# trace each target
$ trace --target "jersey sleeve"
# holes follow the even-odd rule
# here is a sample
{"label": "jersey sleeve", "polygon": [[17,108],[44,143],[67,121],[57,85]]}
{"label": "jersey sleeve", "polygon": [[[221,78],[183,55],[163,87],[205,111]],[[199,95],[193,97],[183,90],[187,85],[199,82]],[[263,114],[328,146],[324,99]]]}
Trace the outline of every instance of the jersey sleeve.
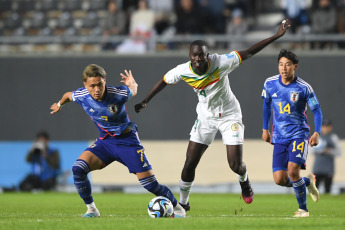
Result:
{"label": "jersey sleeve", "polygon": [[88,94],[88,92],[86,88],[80,88],[72,92],[71,97],[73,102],[75,102],[81,105],[82,104],[83,96],[86,96],[84,95]]}
{"label": "jersey sleeve", "polygon": [[181,65],[180,65],[176,67],[167,72],[164,76],[163,79],[166,82],[164,83],[171,84],[175,84],[179,82],[182,78],[181,77],[181,73],[180,75],[181,71],[180,72],[181,68]]}
{"label": "jersey sleeve", "polygon": [[262,99],[264,99],[264,101],[270,103],[272,99],[271,98],[268,87],[267,86],[267,82],[265,82],[261,96]]}
{"label": "jersey sleeve", "polygon": [[118,96],[116,97],[120,97],[120,100],[124,103],[128,101],[132,96],[132,92],[126,85],[122,85],[120,86],[112,86],[113,90],[113,92]]}
{"label": "jersey sleeve", "polygon": [[218,55],[219,60],[220,62],[220,66],[229,73],[238,67],[239,67],[240,64],[242,64],[242,59],[238,52],[236,51],[232,51],[232,52],[228,54]]}

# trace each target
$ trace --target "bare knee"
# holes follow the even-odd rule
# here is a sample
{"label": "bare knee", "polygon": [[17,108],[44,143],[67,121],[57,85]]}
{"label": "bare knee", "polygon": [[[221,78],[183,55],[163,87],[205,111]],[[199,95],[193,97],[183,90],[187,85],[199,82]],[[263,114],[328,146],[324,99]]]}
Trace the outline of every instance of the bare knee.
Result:
{"label": "bare knee", "polygon": [[287,184],[287,180],[284,178],[274,178],[275,183],[280,186],[285,186]]}

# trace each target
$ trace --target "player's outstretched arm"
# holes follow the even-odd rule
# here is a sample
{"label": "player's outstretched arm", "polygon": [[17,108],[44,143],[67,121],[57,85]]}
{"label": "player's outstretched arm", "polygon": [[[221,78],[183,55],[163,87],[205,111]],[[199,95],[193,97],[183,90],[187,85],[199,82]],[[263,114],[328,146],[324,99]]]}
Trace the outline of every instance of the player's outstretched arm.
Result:
{"label": "player's outstretched arm", "polygon": [[145,108],[150,100],[158,93],[163,89],[164,89],[167,84],[162,77],[162,79],[157,82],[146,97],[141,103],[135,105],[135,110],[138,114],[143,108]]}
{"label": "player's outstretched arm", "polygon": [[285,33],[290,27],[291,26],[287,18],[286,20],[283,20],[277,31],[275,35],[274,35],[255,44],[249,48],[245,50],[241,51],[238,51],[243,61],[251,57],[276,40],[284,35]]}
{"label": "player's outstretched arm", "polygon": [[51,105],[50,109],[53,110],[49,113],[52,114],[56,113],[60,111],[63,105],[71,101],[72,101],[71,94],[72,96],[72,92],[68,92],[64,94],[59,102],[55,103],[52,105]]}
{"label": "player's outstretched arm", "polygon": [[121,73],[119,74],[123,77],[122,78],[121,82],[127,86],[132,92],[132,96],[133,96],[137,95],[137,91],[138,85],[135,80],[132,74],[131,70],[127,71],[128,70],[124,70],[125,74]]}

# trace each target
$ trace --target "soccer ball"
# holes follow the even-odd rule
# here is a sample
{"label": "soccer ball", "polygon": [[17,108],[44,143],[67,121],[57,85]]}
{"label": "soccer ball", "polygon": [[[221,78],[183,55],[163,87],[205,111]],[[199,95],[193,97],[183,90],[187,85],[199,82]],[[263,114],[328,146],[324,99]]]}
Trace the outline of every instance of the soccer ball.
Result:
{"label": "soccer ball", "polygon": [[171,202],[168,198],[161,196],[157,196],[150,201],[148,205],[148,213],[151,218],[152,218],[171,217],[173,214],[173,206]]}

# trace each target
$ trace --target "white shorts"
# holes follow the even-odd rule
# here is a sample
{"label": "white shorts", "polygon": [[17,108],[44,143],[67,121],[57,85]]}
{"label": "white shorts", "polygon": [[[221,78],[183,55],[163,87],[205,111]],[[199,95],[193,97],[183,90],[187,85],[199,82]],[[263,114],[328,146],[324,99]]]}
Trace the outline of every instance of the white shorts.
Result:
{"label": "white shorts", "polygon": [[210,118],[206,119],[198,117],[190,133],[190,141],[207,145],[209,146],[213,141],[217,132],[220,131],[224,145],[242,145],[244,138],[244,126],[241,121],[237,120],[232,120],[227,117],[214,118]]}

